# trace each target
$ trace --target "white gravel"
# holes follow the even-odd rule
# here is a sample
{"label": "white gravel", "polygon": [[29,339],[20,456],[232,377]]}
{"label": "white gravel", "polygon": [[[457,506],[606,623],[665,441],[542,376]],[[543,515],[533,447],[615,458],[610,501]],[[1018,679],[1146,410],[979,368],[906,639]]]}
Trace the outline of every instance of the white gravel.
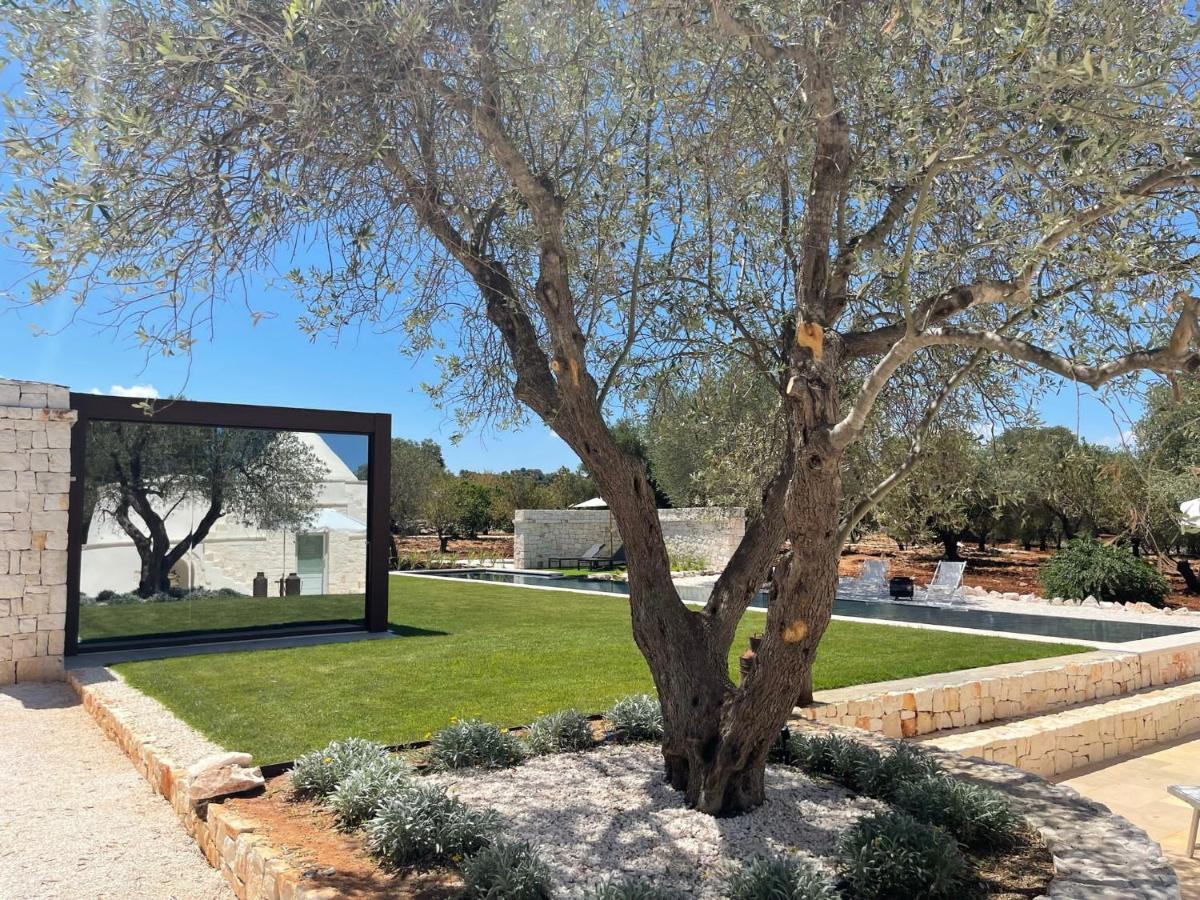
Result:
{"label": "white gravel", "polygon": [[861,817],[883,808],[877,801],[858,797],[836,786],[811,780],[792,768],[768,768],[767,799],[761,808],[740,817],[719,819],[683,808],[680,795],[663,782],[661,755],[656,747],[640,746],[600,748],[590,752],[539,757],[513,769],[485,772],[451,773],[428,776],[473,807],[493,807],[501,813],[511,835],[534,844],[552,868],[559,890],[572,897],[607,877],[645,877],[694,897],[721,897],[725,880],[741,861],[764,855],[795,855],[831,872],[832,856],[842,833]]}
{"label": "white gravel", "polygon": [[32,683],[0,688],[0,744],[4,759],[0,771],[0,898],[31,900],[46,898],[113,898],[206,900],[233,897],[219,873],[210,868],[166,801],[156,795],[115,744],[107,740],[67,685]]}

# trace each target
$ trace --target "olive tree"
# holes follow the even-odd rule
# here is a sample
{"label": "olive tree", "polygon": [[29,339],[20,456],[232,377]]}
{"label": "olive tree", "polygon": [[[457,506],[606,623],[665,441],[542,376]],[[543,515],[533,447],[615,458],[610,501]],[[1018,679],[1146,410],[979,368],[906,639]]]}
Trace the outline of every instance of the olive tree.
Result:
{"label": "olive tree", "polygon": [[[321,483],[328,473],[317,454],[292,433],[267,430],[95,421],[88,430],[84,520],[89,523],[98,515],[115,523],[130,539],[140,559],[138,594],[146,598],[168,589],[171,568],[205,540],[213,527],[224,517],[267,530],[295,530],[305,525],[316,512]],[[171,538],[167,524],[172,515],[194,507],[196,514],[183,537]]]}
{"label": "olive tree", "polygon": [[[414,352],[437,348],[444,376],[435,393],[461,415],[509,423],[533,413],[577,452],[610,507],[627,551],[632,629],[663,703],[665,775],[695,809],[730,815],[762,802],[765,757],[796,701],[810,696],[812,664],[832,610],[840,546],[857,523],[920,460],[922,436],[957,390],[976,390],[981,376],[1067,378],[1095,388],[1138,374],[1196,369],[1195,215],[1200,169],[1195,125],[1197,30],[1185,5],[1138,0],[894,5],[788,0],[602,4],[516,0],[157,0],[114,0],[95,11],[72,3],[8,9],[6,35],[25,76],[25,98],[4,142],[16,189],[7,202],[12,230],[38,271],[29,299],[68,294],[172,353],[191,346],[213,303],[235,292],[247,273],[287,268],[312,332],[359,322],[406,330]],[[700,609],[678,597],[645,465],[620,447],[609,426],[660,377],[687,382],[712,365],[735,365],[760,377],[778,397],[778,458],[746,534]],[[893,403],[913,411],[909,453],[843,514],[843,469],[848,454]],[[756,664],[735,684],[727,664],[738,623],[783,544]]]}

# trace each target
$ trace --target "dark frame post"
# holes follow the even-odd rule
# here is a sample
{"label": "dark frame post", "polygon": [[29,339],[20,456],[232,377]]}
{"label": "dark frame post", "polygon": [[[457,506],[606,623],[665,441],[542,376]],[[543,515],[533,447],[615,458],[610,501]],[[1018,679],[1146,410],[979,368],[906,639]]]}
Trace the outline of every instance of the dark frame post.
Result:
{"label": "dark frame post", "polygon": [[[92,421],[108,421],[362,435],[368,437],[368,486],[366,582],[364,613],[365,630],[376,632],[388,630],[388,543],[390,535],[390,415],[384,414],[177,400],[149,400],[71,392],[71,407],[77,414],[71,438],[71,481],[69,495],[67,567],[67,606],[65,624],[64,655],[71,656],[78,654],[81,562],[85,536],[83,515],[88,431]],[[164,635],[162,639],[130,641],[129,646],[154,646],[211,641],[215,637],[229,640],[288,634],[287,628],[256,629],[222,636],[219,632],[189,639]]]}
{"label": "dark frame post", "polygon": [[376,414],[375,426],[369,437],[368,452],[368,546],[365,619],[368,632],[382,632],[388,629],[389,571],[389,544],[392,540],[390,512],[391,444],[391,416],[386,414]]}

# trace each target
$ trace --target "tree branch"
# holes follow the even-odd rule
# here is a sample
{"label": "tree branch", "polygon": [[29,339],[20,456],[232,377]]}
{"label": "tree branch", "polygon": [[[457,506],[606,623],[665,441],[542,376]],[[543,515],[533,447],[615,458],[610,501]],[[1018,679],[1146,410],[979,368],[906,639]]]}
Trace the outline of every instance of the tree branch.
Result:
{"label": "tree branch", "polygon": [[780,466],[765,488],[761,508],[749,523],[742,539],[714,585],[704,612],[715,624],[717,645],[727,648],[732,644],[738,623],[761,584],[763,575],[786,537],[786,522],[783,512],[795,468],[796,453],[790,429]]}
{"label": "tree branch", "polygon": [[1077,363],[1061,355],[1023,340],[1006,337],[994,331],[972,331],[950,327],[932,329],[918,337],[922,346],[963,346],[999,353],[1018,359],[1096,389],[1117,377],[1137,371],[1152,371],[1165,374],[1200,370],[1200,351],[1196,347],[1200,331],[1200,299],[1181,292],[1175,297],[1184,307],[1167,344],[1161,347],[1136,350],[1095,366]]}
{"label": "tree branch", "polygon": [[[941,322],[956,314],[978,306],[995,304],[1019,299],[1024,296],[1016,282],[988,281],[960,285],[922,301],[913,312],[913,319],[919,330]],[[846,357],[874,356],[886,352],[906,335],[907,327],[906,322],[897,322],[869,331],[848,333],[843,338],[843,349]]]}

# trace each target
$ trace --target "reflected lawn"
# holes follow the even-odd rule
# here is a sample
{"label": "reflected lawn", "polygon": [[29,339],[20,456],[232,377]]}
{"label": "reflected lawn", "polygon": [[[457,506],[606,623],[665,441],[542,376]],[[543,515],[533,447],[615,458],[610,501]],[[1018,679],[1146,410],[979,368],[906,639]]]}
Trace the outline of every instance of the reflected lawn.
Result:
{"label": "reflected lawn", "polygon": [[319,622],[362,623],[365,599],[363,594],[340,594],[261,598],[243,597],[215,597],[164,602],[85,606],[80,607],[79,641],[121,639],[203,631],[220,631]]}

